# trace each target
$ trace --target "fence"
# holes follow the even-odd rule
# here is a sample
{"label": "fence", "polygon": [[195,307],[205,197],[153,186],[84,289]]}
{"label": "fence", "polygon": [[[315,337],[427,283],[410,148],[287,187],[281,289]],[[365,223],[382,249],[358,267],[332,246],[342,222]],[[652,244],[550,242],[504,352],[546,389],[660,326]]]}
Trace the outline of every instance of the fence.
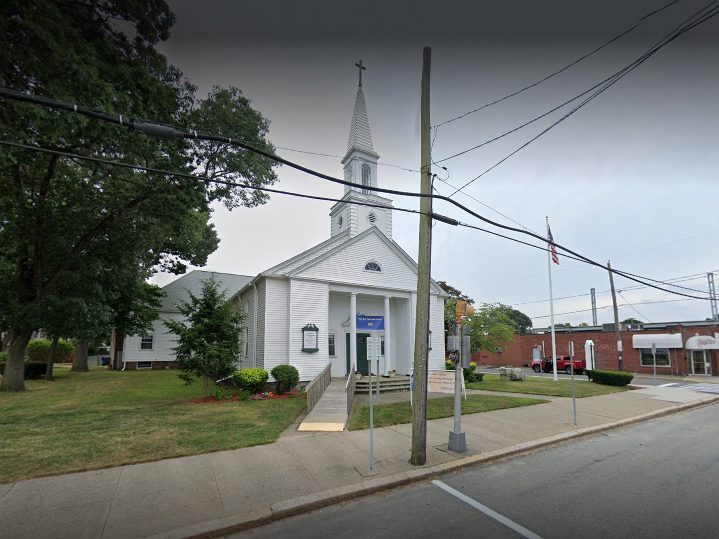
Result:
{"label": "fence", "polygon": [[305,389],[307,393],[307,403],[308,413],[312,411],[313,408],[318,402],[331,380],[331,365],[327,365],[327,367],[309,383]]}

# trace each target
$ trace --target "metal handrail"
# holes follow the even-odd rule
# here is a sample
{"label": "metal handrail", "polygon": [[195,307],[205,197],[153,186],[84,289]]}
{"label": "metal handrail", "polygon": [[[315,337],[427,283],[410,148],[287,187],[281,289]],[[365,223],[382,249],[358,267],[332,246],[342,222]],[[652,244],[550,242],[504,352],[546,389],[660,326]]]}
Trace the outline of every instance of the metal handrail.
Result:
{"label": "metal handrail", "polygon": [[308,413],[310,413],[319,400],[331,381],[331,363],[307,385],[305,389],[307,393],[307,403]]}
{"label": "metal handrail", "polygon": [[355,376],[356,370],[353,364],[346,384],[347,412],[348,422],[351,415],[353,406],[355,390],[356,386],[356,378]]}

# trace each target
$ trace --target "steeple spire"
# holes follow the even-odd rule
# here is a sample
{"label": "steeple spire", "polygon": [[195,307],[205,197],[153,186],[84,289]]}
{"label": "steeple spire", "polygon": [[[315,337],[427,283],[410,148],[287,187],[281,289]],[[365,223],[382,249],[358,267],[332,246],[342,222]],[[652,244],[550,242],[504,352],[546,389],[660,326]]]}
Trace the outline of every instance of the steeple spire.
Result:
{"label": "steeple spire", "polygon": [[374,150],[369,125],[364,95],[362,89],[361,74],[365,67],[361,65],[361,61],[355,65],[359,68],[359,83],[354,108],[347,149],[347,157],[354,150],[360,150],[378,158],[379,157]]}

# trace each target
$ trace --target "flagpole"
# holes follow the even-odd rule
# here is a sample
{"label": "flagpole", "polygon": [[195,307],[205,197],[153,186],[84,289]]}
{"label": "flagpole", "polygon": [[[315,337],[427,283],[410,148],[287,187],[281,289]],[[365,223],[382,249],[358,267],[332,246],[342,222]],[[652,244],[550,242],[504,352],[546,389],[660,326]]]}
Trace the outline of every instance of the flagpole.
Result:
{"label": "flagpole", "polygon": [[[557,367],[556,343],[555,332],[554,314],[553,303],[552,278],[551,264],[552,260],[552,250],[550,245],[548,245],[547,253],[548,259],[549,290],[550,304],[551,335],[553,364],[553,380],[558,382]],[[548,221],[548,216],[546,216],[547,237],[549,240],[550,232]]]}

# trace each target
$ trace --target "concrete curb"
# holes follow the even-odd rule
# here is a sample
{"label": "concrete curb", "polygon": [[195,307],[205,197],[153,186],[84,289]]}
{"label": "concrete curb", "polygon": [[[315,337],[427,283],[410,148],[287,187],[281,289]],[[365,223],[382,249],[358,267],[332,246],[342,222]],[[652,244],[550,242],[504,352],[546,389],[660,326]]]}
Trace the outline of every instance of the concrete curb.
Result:
{"label": "concrete curb", "polygon": [[466,468],[515,456],[570,440],[591,435],[707,405],[719,401],[719,396],[712,396],[700,400],[678,404],[672,407],[650,412],[633,417],[590,427],[583,428],[544,438],[511,446],[501,449],[432,466],[422,467],[384,477],[376,477],[363,482],[311,494],[280,502],[242,514],[229,516],[148,536],[146,539],[211,539],[262,526],[283,519],[391,489],[397,488],[421,481],[430,480]]}

